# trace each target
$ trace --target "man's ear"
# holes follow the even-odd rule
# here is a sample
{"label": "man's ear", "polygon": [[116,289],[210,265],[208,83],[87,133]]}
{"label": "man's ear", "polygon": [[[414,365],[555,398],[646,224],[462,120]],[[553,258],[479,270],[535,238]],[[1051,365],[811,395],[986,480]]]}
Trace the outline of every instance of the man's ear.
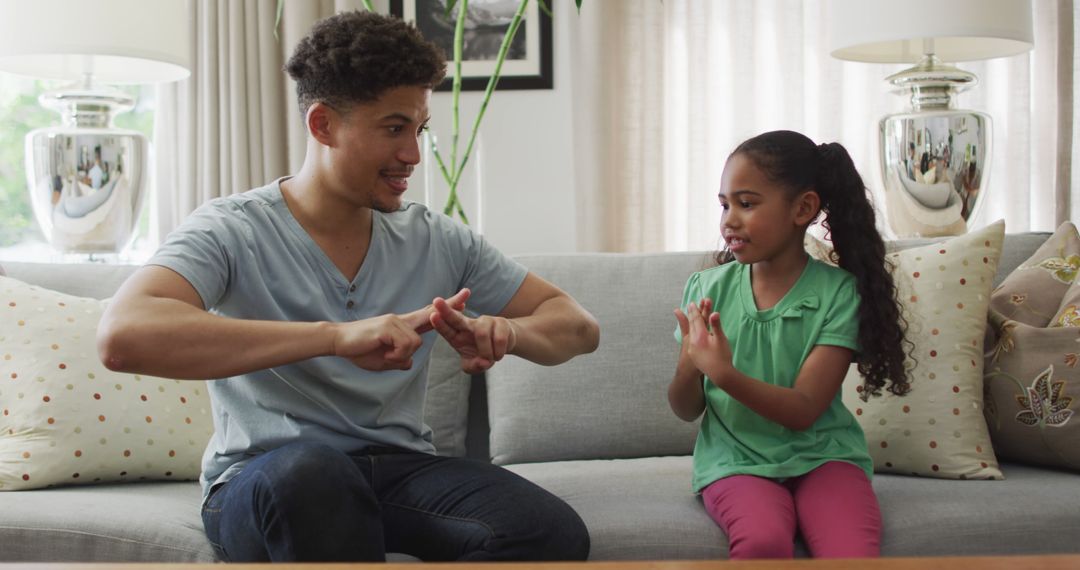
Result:
{"label": "man's ear", "polygon": [[807,225],[815,219],[820,212],[821,204],[820,197],[816,191],[810,190],[802,193],[797,196],[794,204],[796,225]]}
{"label": "man's ear", "polygon": [[332,146],[332,132],[340,117],[335,110],[321,102],[316,102],[309,106],[306,115],[306,124],[309,134],[316,140],[322,144],[328,146]]}

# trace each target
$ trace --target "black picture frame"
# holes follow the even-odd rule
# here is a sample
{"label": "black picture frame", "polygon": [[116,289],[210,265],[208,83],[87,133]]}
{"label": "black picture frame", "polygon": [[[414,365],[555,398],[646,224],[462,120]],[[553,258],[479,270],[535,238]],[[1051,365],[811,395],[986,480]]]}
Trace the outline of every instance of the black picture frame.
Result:
{"label": "black picture frame", "polygon": [[[553,62],[552,17],[538,7],[538,2],[531,2],[502,68],[496,90],[537,90],[553,88]],[[390,0],[390,13],[415,24],[423,35],[444,49],[448,60],[447,78],[434,90],[451,91],[453,58],[452,43],[454,30],[452,19],[445,16],[445,5],[439,0]],[[466,37],[462,76],[462,91],[485,91],[494,66],[494,60],[508,24],[494,24],[478,30],[470,30],[474,37]],[[529,34],[535,34],[539,40],[530,42]],[[474,54],[481,54],[491,58],[469,57]],[[547,8],[552,8],[553,2],[547,2]],[[515,51],[525,56],[515,56]]]}

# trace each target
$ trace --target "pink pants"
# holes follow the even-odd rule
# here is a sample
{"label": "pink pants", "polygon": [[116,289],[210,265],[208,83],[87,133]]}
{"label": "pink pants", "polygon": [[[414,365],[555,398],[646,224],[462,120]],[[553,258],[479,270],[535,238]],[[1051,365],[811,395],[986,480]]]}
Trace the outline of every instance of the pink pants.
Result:
{"label": "pink pants", "polygon": [[740,475],[720,479],[706,487],[702,493],[705,509],[729,537],[731,559],[777,558],[793,558],[796,529],[800,532],[812,556],[823,558],[878,557],[880,552],[881,516],[876,496],[863,470],[849,463],[834,461],[825,464],[804,475],[781,482],[756,476]]}

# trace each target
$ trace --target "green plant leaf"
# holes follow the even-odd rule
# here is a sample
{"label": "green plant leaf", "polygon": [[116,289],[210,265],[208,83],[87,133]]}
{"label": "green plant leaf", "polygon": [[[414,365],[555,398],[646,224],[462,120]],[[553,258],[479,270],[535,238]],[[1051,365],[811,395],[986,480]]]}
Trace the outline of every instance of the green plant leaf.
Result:
{"label": "green plant leaf", "polygon": [[447,0],[446,4],[445,13],[446,18],[450,18],[454,8],[458,0]]}
{"label": "green plant leaf", "polygon": [[575,0],[576,6],[579,13],[580,13],[580,11],[582,3],[583,0]]}
{"label": "green plant leaf", "polygon": [[284,0],[278,0],[274,28],[274,36],[276,40],[280,41],[279,33],[280,23],[282,18],[284,5]]}
{"label": "green plant leaf", "polygon": [[552,13],[550,9],[547,4],[546,0],[537,0],[539,8],[550,18],[553,17]]}

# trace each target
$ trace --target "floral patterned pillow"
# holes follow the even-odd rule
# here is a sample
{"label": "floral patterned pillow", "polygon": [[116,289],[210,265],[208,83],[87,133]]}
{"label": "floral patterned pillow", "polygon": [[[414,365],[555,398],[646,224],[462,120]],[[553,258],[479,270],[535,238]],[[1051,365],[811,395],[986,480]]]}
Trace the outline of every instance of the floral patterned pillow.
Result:
{"label": "floral patterned pillow", "polygon": [[1076,279],[1080,261],[1080,236],[1072,223],[1066,222],[1027,260],[1005,279],[992,295],[985,362],[985,413],[995,449],[1002,459],[1026,463],[1080,470],[1080,421],[1073,418],[1080,399],[1080,323],[1080,283]]}
{"label": "floral patterned pillow", "polygon": [[1080,271],[1080,235],[1073,223],[1065,222],[1055,232],[1031,257],[1017,267],[992,293],[991,307],[1005,319],[1032,326],[1042,328],[1061,318],[1062,303]]}

